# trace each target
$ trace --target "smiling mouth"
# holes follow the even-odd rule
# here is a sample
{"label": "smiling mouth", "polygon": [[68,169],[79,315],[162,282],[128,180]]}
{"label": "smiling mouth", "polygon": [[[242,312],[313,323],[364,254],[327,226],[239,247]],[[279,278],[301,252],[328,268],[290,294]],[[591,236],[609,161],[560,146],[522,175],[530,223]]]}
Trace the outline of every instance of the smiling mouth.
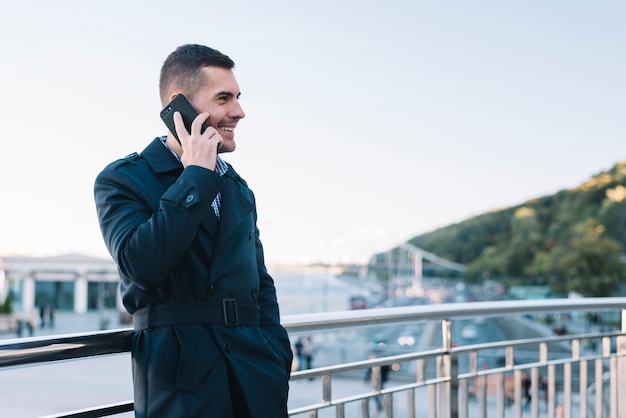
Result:
{"label": "smiling mouth", "polygon": [[234,127],[227,127],[221,126],[223,127],[219,127],[219,129],[230,132],[233,132],[234,131]]}

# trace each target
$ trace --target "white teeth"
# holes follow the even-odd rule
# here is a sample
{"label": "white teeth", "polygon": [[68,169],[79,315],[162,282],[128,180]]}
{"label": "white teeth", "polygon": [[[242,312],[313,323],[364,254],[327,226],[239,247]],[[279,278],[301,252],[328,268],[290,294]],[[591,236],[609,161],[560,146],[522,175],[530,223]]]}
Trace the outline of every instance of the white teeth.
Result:
{"label": "white teeth", "polygon": [[232,131],[235,129],[231,127],[220,127],[220,129],[227,131]]}

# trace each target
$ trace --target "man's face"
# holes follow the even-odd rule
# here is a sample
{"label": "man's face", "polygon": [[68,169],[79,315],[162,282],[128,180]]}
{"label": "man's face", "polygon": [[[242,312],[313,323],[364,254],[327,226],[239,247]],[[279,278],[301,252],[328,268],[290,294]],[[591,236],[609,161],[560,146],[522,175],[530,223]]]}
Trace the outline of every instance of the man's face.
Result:
{"label": "man's face", "polygon": [[202,69],[207,77],[208,84],[197,91],[190,100],[191,103],[198,113],[209,112],[209,119],[204,123],[217,129],[223,140],[219,148],[219,152],[231,152],[235,150],[236,146],[234,138],[234,131],[239,120],[246,116],[239,102],[240,90],[232,70],[213,66],[209,66]]}

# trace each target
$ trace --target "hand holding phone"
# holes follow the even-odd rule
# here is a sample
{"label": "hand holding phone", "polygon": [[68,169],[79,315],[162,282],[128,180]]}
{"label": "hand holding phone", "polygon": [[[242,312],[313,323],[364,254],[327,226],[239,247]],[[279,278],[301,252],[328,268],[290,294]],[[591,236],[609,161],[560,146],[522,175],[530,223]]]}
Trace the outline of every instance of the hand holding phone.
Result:
{"label": "hand holding phone", "polygon": [[[214,170],[218,151],[222,138],[219,134],[216,129],[211,128],[209,133],[204,133],[207,128],[206,121],[201,125],[201,137],[189,136],[185,144],[185,149],[181,157],[181,160],[184,166],[191,165],[196,165]],[[199,115],[183,94],[177,94],[161,111],[161,118],[180,145],[183,146],[179,137],[176,131],[176,124],[174,120],[174,114],[179,111],[184,127],[189,135],[191,135],[192,124]],[[178,125],[182,128],[179,120]]]}
{"label": "hand holding phone", "polygon": [[[160,114],[161,118],[180,145],[180,140],[177,134],[173,118],[174,113],[177,111],[181,114],[186,130],[190,133],[192,123],[198,115],[196,111],[183,94],[178,94],[161,110]],[[206,129],[206,125],[202,124],[201,133]]]}

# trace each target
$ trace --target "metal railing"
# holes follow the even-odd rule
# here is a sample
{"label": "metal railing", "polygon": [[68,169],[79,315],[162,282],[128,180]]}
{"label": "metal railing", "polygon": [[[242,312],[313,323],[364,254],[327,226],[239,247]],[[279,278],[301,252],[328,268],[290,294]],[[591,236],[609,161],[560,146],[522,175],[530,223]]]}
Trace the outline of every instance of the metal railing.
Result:
{"label": "metal railing", "polygon": [[[366,418],[370,416],[370,408],[376,399],[382,397],[383,413],[386,418],[420,416],[454,418],[498,416],[565,417],[626,417],[626,298],[589,298],[459,303],[284,316],[283,323],[291,335],[323,335],[333,332],[362,330],[371,327],[415,322],[437,324],[436,346],[422,347],[416,351],[397,354],[384,353],[376,358],[343,361],[312,369],[292,372],[291,383],[312,379],[321,383],[319,400],[309,404],[295,406],[289,410],[290,417],[305,416],[312,418],[325,416]],[[617,311],[619,320],[614,330],[606,332],[586,332],[557,336],[550,335],[460,346],[453,344],[452,321],[478,317],[506,318],[511,327],[520,327],[519,316],[539,313],[579,313]],[[133,331],[128,329],[46,337],[39,337],[0,342],[0,369],[88,357],[128,352]],[[107,416],[133,411],[133,400],[52,415],[48,417],[88,417]],[[356,384],[342,384],[343,393],[333,393],[333,385],[356,373],[362,376],[367,370],[371,371],[372,388]],[[381,387],[381,367],[398,367],[410,371],[400,375],[385,387]],[[481,368],[479,360],[498,352],[500,361],[495,367]],[[600,351],[584,349],[598,342]]]}

